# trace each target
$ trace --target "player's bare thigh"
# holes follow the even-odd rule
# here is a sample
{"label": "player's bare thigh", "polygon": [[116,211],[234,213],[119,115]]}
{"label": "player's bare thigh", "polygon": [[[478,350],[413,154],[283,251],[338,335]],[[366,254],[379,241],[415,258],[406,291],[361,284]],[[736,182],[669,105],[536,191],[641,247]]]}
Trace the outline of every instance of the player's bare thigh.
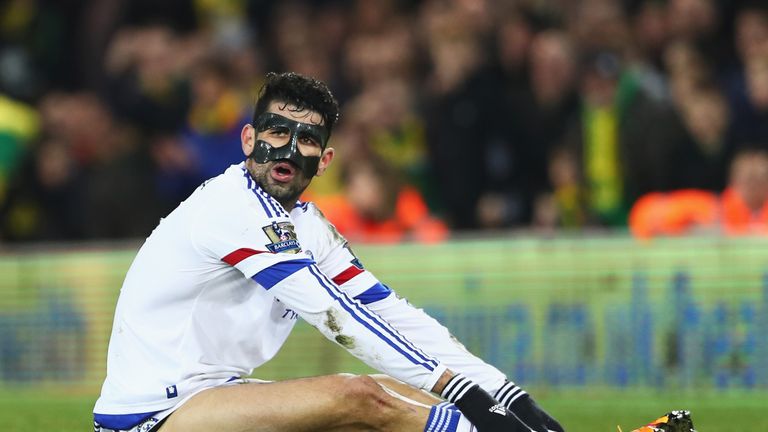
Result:
{"label": "player's bare thigh", "polygon": [[390,395],[369,376],[333,375],[269,383],[253,383],[220,387],[206,390],[194,396],[171,415],[158,432],[258,431],[263,432],[323,431],[377,431],[422,432],[430,410],[423,405],[410,403]]}

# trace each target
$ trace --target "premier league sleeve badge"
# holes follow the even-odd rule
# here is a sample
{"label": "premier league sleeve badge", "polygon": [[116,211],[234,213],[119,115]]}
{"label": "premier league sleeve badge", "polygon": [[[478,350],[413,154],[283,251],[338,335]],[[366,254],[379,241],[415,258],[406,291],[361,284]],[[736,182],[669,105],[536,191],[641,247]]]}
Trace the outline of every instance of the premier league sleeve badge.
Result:
{"label": "premier league sleeve badge", "polygon": [[273,253],[297,253],[301,251],[301,248],[296,235],[294,227],[290,222],[278,222],[274,221],[271,225],[266,226],[262,228],[269,239],[272,243],[265,245],[268,250]]}

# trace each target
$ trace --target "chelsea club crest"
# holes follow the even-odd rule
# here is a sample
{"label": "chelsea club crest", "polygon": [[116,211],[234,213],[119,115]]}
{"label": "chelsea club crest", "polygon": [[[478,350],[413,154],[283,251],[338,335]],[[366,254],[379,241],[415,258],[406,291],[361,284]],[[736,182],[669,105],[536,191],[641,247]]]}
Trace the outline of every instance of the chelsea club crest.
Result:
{"label": "chelsea club crest", "polygon": [[265,233],[272,243],[266,245],[267,249],[273,253],[299,253],[301,250],[293,225],[289,222],[272,222],[272,224],[262,228]]}

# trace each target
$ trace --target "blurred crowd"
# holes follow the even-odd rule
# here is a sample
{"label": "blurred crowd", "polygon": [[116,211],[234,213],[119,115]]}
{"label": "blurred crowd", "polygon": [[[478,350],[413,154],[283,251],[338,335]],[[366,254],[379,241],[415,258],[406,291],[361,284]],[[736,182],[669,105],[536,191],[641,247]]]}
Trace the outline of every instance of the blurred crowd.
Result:
{"label": "blurred crowd", "polygon": [[335,167],[313,184],[305,198],[317,201],[345,236],[366,240],[440,240],[451,231],[527,228],[539,230],[628,227],[631,206],[649,194],[688,190],[718,194],[733,190],[739,164],[732,162],[746,153],[763,168],[753,169],[746,216],[750,223],[768,223],[761,215],[768,195],[768,83],[768,1],[689,0],[113,0],[6,0],[0,4],[0,239],[4,242],[142,238],[202,181],[243,159],[238,141],[266,71],[295,71],[327,82],[340,102],[343,112],[330,144],[338,150]]}

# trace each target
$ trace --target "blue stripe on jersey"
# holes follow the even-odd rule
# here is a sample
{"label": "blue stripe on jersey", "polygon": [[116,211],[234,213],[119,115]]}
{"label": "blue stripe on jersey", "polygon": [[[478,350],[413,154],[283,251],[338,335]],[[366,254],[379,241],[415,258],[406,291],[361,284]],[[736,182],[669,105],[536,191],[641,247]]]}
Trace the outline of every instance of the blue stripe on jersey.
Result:
{"label": "blue stripe on jersey", "polygon": [[252,185],[253,181],[252,181],[251,177],[248,172],[245,168],[242,168],[243,174],[247,181],[247,187],[248,189],[252,189]]}
{"label": "blue stripe on jersey", "polygon": [[244,177],[248,180],[247,186],[256,196],[260,202],[268,218],[272,218],[272,214],[269,210],[265,203],[263,198],[253,187],[257,184],[252,179],[248,171],[244,167],[242,169],[244,173]]}
{"label": "blue stripe on jersey", "polygon": [[280,215],[288,217],[288,215],[283,208],[281,204],[272,197],[257,184],[255,188],[262,197],[267,200],[267,201],[275,213],[275,215]]}
{"label": "blue stripe on jersey", "polygon": [[367,290],[355,297],[354,298],[360,302],[365,305],[385,298],[389,296],[392,291],[387,286],[377,282],[376,284]]}
{"label": "blue stripe on jersey", "polygon": [[262,206],[268,218],[272,218],[273,217],[263,198],[255,189],[251,189],[254,194],[256,195]]}
{"label": "blue stripe on jersey", "polygon": [[[385,322],[360,305],[360,303],[351,300],[345,293],[341,291],[331,282],[326,279],[315,265],[308,267],[310,272],[318,281],[333,299],[337,301],[344,309],[348,311],[353,318],[413,363],[422,366],[432,372],[437,365],[437,362],[416,349]],[[365,318],[369,320],[380,329],[376,328],[369,322]],[[390,335],[391,337],[385,336],[382,332]]]}
{"label": "blue stripe on jersey", "polygon": [[310,259],[305,258],[303,259],[299,259],[279,262],[256,273],[252,278],[254,280],[266,289],[269,290],[275,285],[303,268],[307,267],[315,263]]}
{"label": "blue stripe on jersey", "polygon": [[161,411],[154,411],[154,412],[130,414],[111,415],[109,414],[100,414],[94,413],[94,421],[103,427],[108,429],[119,430],[128,430]]}
{"label": "blue stripe on jersey", "polygon": [[274,213],[275,217],[280,215],[288,217],[288,213],[283,208],[281,204],[265,191],[261,187],[251,176],[245,167],[241,167],[248,182],[248,189],[252,190],[257,196],[268,217],[273,218],[272,214],[267,207],[267,202]]}
{"label": "blue stripe on jersey", "polygon": [[262,191],[277,207],[280,213],[286,217],[290,217],[289,216],[288,212],[283,205],[265,191],[262,188]]}
{"label": "blue stripe on jersey", "polygon": [[337,285],[330,280],[315,266],[313,267],[317,269],[318,274],[322,276],[327,283],[341,293],[345,299],[364,315],[374,321],[378,320],[379,324],[383,323],[383,329],[399,342],[419,356],[422,360],[435,366],[439,363],[433,358],[416,347],[407,339],[380,317],[366,308],[361,306],[360,303],[351,300],[345,293],[338,289]]}

